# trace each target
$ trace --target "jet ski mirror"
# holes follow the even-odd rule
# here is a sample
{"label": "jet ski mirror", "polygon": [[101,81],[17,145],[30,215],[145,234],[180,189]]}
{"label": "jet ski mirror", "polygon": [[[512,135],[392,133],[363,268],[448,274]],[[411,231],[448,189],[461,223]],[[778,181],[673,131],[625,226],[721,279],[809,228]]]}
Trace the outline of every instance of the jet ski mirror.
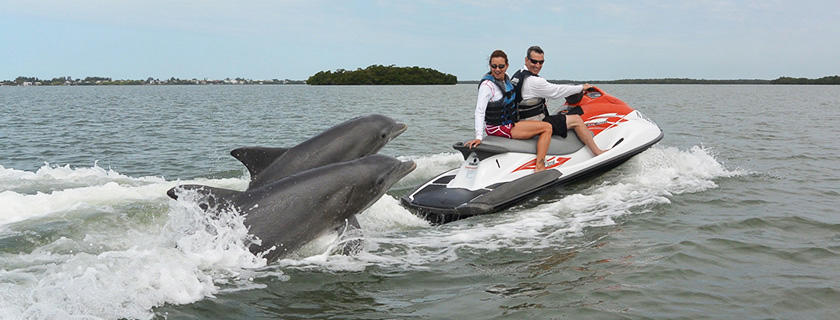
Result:
{"label": "jet ski mirror", "polygon": [[565,98],[566,100],[566,104],[571,105],[575,105],[579,104],[583,96],[583,92],[575,94],[569,96]]}
{"label": "jet ski mirror", "polygon": [[599,97],[603,96],[603,92],[599,89],[595,87],[591,87],[583,92],[579,93],[566,97],[566,104],[571,106],[575,106],[580,104],[582,99],[584,95],[591,99],[599,98]]}
{"label": "jet ski mirror", "polygon": [[604,94],[597,87],[591,87],[583,92],[579,93],[566,97],[566,104],[574,106],[575,105],[579,105],[584,95],[592,99],[597,98],[602,96]]}

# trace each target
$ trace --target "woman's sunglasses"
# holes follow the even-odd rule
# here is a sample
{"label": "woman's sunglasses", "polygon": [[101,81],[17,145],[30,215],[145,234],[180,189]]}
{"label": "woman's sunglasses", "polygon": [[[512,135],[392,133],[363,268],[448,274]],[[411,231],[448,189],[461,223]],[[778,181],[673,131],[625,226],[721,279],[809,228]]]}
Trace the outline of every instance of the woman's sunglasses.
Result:
{"label": "woman's sunglasses", "polygon": [[502,64],[496,65],[497,64],[492,64],[490,65],[491,69],[501,69],[505,68],[506,64]]}

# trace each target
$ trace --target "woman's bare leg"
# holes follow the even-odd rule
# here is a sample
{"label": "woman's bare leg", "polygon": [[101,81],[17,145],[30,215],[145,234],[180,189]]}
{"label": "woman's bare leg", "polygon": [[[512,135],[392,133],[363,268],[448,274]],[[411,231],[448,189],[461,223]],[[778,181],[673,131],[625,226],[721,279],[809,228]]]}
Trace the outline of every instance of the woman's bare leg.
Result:
{"label": "woman's bare leg", "polygon": [[545,170],[545,158],[551,141],[552,127],[550,123],[541,121],[524,120],[516,123],[512,129],[511,134],[514,139],[529,139],[535,136],[539,135],[537,146],[537,150],[535,172],[537,172]]}
{"label": "woman's bare leg", "polygon": [[605,152],[605,150],[600,149],[595,142],[591,131],[587,128],[582,119],[579,115],[567,115],[566,118],[567,128],[573,129],[579,138],[591,151],[595,156],[597,156]]}

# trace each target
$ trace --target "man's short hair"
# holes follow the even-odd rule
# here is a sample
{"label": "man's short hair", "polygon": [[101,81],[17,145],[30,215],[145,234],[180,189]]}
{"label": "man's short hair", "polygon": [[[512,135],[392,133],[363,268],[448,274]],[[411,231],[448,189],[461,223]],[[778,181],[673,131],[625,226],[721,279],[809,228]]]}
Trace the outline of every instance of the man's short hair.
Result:
{"label": "man's short hair", "polygon": [[535,52],[539,54],[544,54],[544,52],[540,47],[535,45],[536,46],[533,46],[529,47],[526,53],[526,58],[530,58],[530,54],[531,52]]}

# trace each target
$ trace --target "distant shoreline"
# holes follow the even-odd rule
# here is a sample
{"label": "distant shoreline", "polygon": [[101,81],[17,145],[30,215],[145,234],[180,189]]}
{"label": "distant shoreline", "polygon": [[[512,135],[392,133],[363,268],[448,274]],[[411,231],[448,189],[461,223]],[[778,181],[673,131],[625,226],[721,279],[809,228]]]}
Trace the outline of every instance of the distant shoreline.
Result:
{"label": "distant shoreline", "polygon": [[[714,80],[692,79],[624,79],[620,80],[547,80],[548,82],[558,84],[568,84],[572,83],[577,84],[587,83],[592,84],[749,84],[770,85],[772,80],[755,79],[733,80]],[[472,84],[479,84],[478,80],[473,81],[459,81],[459,83]]]}
{"label": "distant shoreline", "polygon": [[[755,79],[741,79],[717,80],[678,78],[640,79],[601,80],[576,81],[570,80],[548,80],[549,82],[561,84],[568,83],[612,84],[704,84],[719,85],[723,84],[738,85],[767,85],[786,84],[809,85],[840,85],[840,76],[829,76],[816,79],[801,78],[781,77],[773,80]],[[457,83],[471,83],[476,84],[480,81],[477,80],[473,81],[460,81]]]}
{"label": "distant shoreline", "polygon": [[[0,86],[80,86],[103,85],[302,85],[307,84],[306,80],[275,79],[269,80],[254,80],[241,78],[218,80],[179,79],[173,78],[162,80],[150,78],[143,80],[114,80],[102,77],[88,77],[84,79],[72,79],[68,77],[55,78],[48,80],[44,80],[33,77],[19,77],[14,80],[8,80],[0,81]],[[549,82],[562,84],[567,83],[614,84],[700,84],[723,85],[773,85],[777,84],[806,85],[840,85],[840,76],[835,75],[816,79],[781,77],[773,80],[755,79],[714,80],[679,78],[641,79],[597,80],[580,81],[574,80],[549,80]],[[457,84],[478,84],[480,80],[457,81]]]}
{"label": "distant shoreline", "polygon": [[87,77],[83,79],[73,79],[70,77],[60,77],[47,80],[34,77],[24,77],[20,76],[14,80],[8,80],[0,81],[0,86],[83,86],[106,85],[243,85],[247,84],[252,85],[262,85],[267,84],[282,85],[305,84],[304,80],[277,79],[265,80],[256,80],[240,78],[227,78],[222,80],[208,79],[184,79],[172,78],[162,80],[150,77],[145,80],[115,80],[105,77]]}

